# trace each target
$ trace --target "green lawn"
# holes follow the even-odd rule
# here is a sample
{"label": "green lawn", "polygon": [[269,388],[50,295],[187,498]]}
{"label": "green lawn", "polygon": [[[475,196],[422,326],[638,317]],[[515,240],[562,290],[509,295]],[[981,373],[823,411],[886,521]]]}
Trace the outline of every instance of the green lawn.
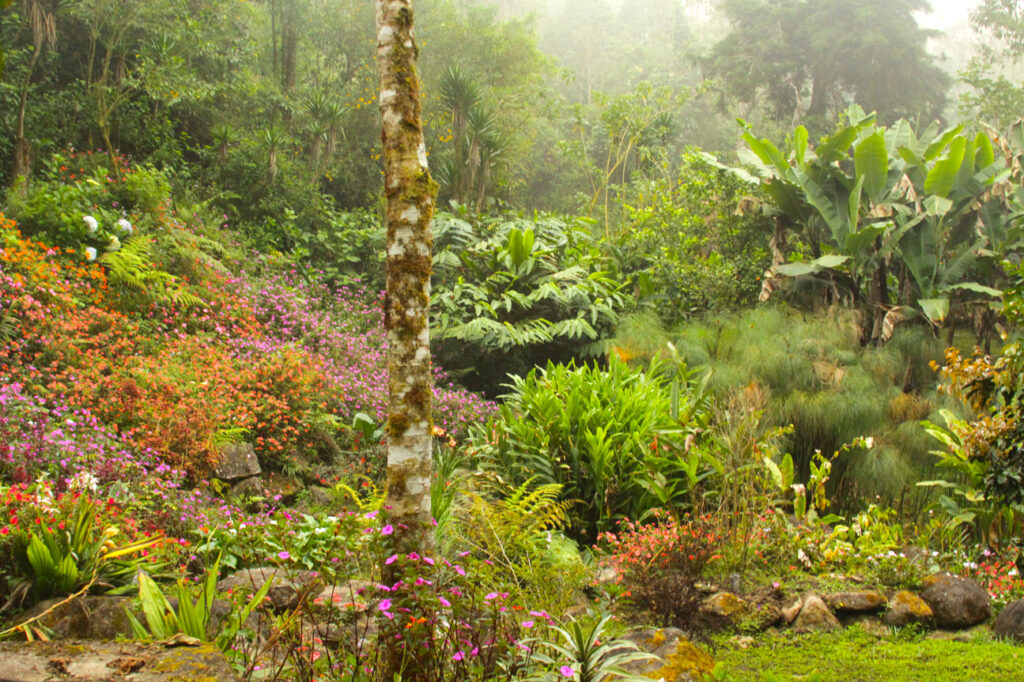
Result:
{"label": "green lawn", "polygon": [[967,642],[901,636],[877,637],[855,627],[837,633],[800,636],[781,636],[757,640],[754,646],[743,649],[728,641],[722,641],[714,653],[718,663],[716,678],[731,681],[756,680],[814,680],[844,682],[912,682],[1001,681],[1024,680],[1024,647],[996,641],[980,635]]}

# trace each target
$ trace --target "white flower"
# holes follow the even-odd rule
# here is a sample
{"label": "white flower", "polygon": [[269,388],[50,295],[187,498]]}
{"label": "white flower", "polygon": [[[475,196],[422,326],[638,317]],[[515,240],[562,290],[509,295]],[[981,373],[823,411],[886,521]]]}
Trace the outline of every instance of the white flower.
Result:
{"label": "white flower", "polygon": [[118,251],[121,247],[121,242],[116,236],[112,236],[109,241],[107,247],[107,251],[110,252]]}
{"label": "white flower", "polygon": [[864,445],[866,449],[872,449],[874,444],[873,437],[869,436],[864,439]]}
{"label": "white flower", "polygon": [[126,218],[122,218],[117,221],[117,225],[121,228],[121,230],[126,236],[130,236],[133,232],[133,226]]}
{"label": "white flower", "polygon": [[85,255],[89,261],[95,261],[97,254],[96,248],[90,246],[85,248]]}
{"label": "white flower", "polygon": [[83,221],[87,224],[88,230],[88,235],[95,235],[98,229],[98,222],[94,217],[90,215],[83,216]]}

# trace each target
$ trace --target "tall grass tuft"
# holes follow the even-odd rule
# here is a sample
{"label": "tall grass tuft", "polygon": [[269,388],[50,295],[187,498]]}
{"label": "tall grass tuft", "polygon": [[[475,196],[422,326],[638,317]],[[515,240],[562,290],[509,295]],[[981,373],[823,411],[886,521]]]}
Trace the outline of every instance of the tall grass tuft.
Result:
{"label": "tall grass tuft", "polygon": [[[675,332],[675,345],[687,365],[694,369],[709,368],[713,372],[709,385],[721,404],[738,405],[751,400],[750,408],[763,411],[762,427],[766,431],[792,425],[780,449],[792,453],[798,479],[806,480],[815,451],[830,454],[859,436],[872,436],[873,447],[848,450],[834,462],[829,494],[840,509],[854,509],[867,499],[897,506],[911,515],[922,510],[924,491],[915,488],[915,482],[931,475],[932,465],[928,451],[935,447],[919,423],[942,408],[955,409],[952,401],[936,392],[938,376],[929,363],[943,359],[944,343],[924,328],[904,327],[885,346],[861,348],[859,321],[854,313],[838,310],[815,314],[801,314],[782,307],[767,306],[688,324]],[[646,321],[621,325],[616,343],[620,347],[645,348],[662,335]],[[647,341],[632,337],[639,329]],[[971,343],[966,337],[957,341]]]}

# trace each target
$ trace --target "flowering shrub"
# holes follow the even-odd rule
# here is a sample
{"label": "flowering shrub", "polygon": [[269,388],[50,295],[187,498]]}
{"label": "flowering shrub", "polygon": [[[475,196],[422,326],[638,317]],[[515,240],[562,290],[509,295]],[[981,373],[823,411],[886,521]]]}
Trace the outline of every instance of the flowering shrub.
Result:
{"label": "flowering shrub", "polygon": [[[245,434],[267,467],[300,471],[310,459],[335,457],[347,447],[360,444],[349,426],[356,414],[364,412],[382,424],[387,414],[386,346],[379,301],[369,302],[363,290],[325,288],[314,273],[233,277],[213,271],[198,284],[207,306],[182,306],[173,302],[153,303],[143,310],[120,311],[122,296],[111,296],[102,267],[82,264],[81,257],[24,239],[11,221],[0,219],[3,248],[0,254],[0,360],[7,380],[23,384],[24,392],[91,413],[103,423],[115,426],[138,448],[153,450],[161,459],[197,479],[210,471],[218,442],[226,434]],[[437,425],[459,438],[470,424],[486,420],[494,406],[452,385],[439,373],[434,395]]]}
{"label": "flowering shrub", "polygon": [[683,627],[688,626],[697,614],[697,603],[700,597],[695,585],[711,562],[721,558],[719,552],[722,540],[709,516],[677,518],[656,509],[654,522],[645,524],[623,521],[617,533],[604,533],[599,537],[600,547],[604,556],[600,563],[615,570],[617,583],[621,586],[624,596],[636,604],[645,605],[663,623]]}

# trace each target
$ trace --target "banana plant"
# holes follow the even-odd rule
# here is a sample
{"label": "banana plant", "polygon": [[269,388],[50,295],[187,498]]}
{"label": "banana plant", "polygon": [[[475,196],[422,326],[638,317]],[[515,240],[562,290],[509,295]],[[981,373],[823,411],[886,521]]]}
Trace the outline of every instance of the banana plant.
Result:
{"label": "banana plant", "polygon": [[875,117],[854,106],[846,113],[849,122],[811,148],[805,128],[795,129],[791,149],[786,155],[767,139],[758,139],[747,129],[742,136],[748,147],[740,156],[759,173],[775,205],[775,212],[796,235],[803,258],[775,264],[768,273],[762,298],[768,297],[787,277],[823,281],[835,300],[868,309],[874,317],[865,340],[884,341],[891,332],[892,312],[901,320],[917,315],[937,326],[944,322],[957,299],[980,298],[985,303],[1000,294],[997,288],[976,281],[973,274],[998,271],[991,263],[1005,247],[1019,248],[1024,242],[1008,222],[995,188],[1003,187],[1010,175],[1009,162],[996,152],[992,139],[984,133],[968,137],[960,126],[940,130],[934,123],[919,136],[905,119],[888,128],[876,124]]}

